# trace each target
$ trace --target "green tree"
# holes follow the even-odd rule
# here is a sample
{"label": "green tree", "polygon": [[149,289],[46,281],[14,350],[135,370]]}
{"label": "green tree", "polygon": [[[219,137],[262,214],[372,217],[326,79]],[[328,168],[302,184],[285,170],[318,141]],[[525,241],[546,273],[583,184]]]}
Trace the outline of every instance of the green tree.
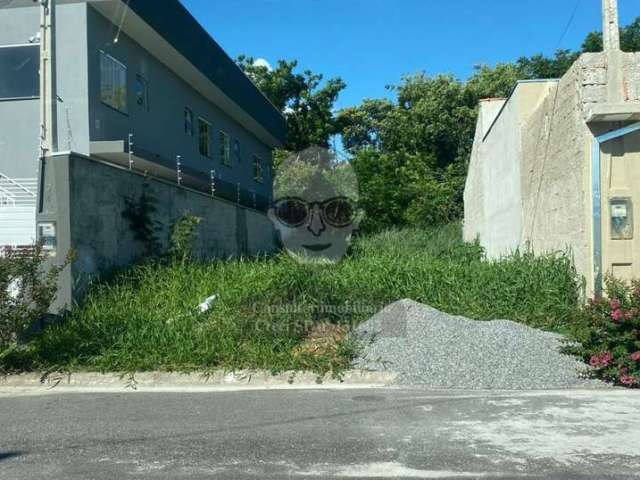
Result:
{"label": "green tree", "polygon": [[[339,125],[342,131],[344,147],[354,156],[353,161],[360,183],[362,205],[368,214],[363,226],[368,230],[409,224],[426,225],[450,221],[462,215],[462,201],[465,178],[473,143],[479,99],[510,96],[518,80],[562,77],[582,53],[560,48],[552,57],[539,54],[494,66],[479,65],[466,83],[448,75],[429,76],[422,74],[404,77],[399,85],[388,87],[395,95],[394,101],[369,99],[358,106],[339,112]],[[640,51],[640,18],[620,31],[622,48],[627,51]],[[585,41],[582,52],[602,50],[602,34],[592,32]]]}
{"label": "green tree", "polygon": [[[620,34],[621,48],[623,51],[630,52],[636,52],[640,51],[640,16],[634,22],[627,26],[621,28]],[[603,50],[603,36],[601,31],[589,33],[582,46],[582,52],[599,52]]]}
{"label": "green tree", "polygon": [[323,75],[308,70],[297,72],[298,62],[280,60],[275,68],[271,69],[263,65],[256,65],[253,57],[241,56],[237,60],[238,64],[272,103],[281,111],[287,120],[288,130],[287,142],[285,149],[291,151],[299,151],[314,145],[328,147],[332,136],[339,132],[339,128],[334,113],[334,107],[339,95],[347,86],[341,78],[333,78],[323,82]]}

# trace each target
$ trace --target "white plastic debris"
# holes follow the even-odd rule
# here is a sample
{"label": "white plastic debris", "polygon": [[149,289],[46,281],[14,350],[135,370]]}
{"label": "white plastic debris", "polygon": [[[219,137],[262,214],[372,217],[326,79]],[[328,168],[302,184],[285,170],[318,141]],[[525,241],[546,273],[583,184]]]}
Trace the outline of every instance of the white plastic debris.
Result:
{"label": "white plastic debris", "polygon": [[219,295],[215,294],[205,299],[202,303],[198,305],[198,309],[201,313],[205,313],[210,310],[213,306]]}
{"label": "white plastic debris", "polygon": [[21,293],[22,289],[22,283],[20,279],[16,278],[11,281],[7,287],[7,292],[9,297],[13,300],[17,300]]}

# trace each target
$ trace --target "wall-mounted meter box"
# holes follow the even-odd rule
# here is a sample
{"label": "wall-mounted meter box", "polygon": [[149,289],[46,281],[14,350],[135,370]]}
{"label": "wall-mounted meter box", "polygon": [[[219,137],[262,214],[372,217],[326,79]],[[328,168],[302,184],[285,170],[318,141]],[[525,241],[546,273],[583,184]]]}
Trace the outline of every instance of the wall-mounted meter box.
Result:
{"label": "wall-mounted meter box", "polygon": [[630,198],[612,198],[610,201],[611,235],[612,240],[628,240],[633,239],[634,230],[633,221],[633,206]]}
{"label": "wall-mounted meter box", "polygon": [[55,257],[57,250],[57,241],[56,226],[55,222],[39,222],[37,231],[38,237],[38,241],[42,243],[43,249],[49,256]]}

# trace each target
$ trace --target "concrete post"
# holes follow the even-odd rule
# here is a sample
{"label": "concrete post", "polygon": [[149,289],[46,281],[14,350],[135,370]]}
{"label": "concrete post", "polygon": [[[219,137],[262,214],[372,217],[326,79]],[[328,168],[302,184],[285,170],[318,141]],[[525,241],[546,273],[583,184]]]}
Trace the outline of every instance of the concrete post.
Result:
{"label": "concrete post", "polygon": [[41,6],[40,39],[40,72],[41,138],[41,156],[50,155],[58,150],[57,140],[58,136],[57,127],[57,98],[56,59],[56,0],[40,0]]}
{"label": "concrete post", "polygon": [[607,56],[608,82],[608,103],[622,103],[624,100],[622,78],[622,62],[620,44],[620,30],[617,0],[603,0],[603,34],[604,50]]}
{"label": "concrete post", "polygon": [[620,50],[620,30],[619,23],[618,4],[617,0],[603,0],[603,30],[604,48],[605,52]]}

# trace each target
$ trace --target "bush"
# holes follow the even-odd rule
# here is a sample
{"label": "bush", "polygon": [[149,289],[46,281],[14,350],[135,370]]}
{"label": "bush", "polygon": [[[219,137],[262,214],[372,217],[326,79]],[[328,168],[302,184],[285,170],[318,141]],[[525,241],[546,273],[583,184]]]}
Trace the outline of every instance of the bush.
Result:
{"label": "bush", "polygon": [[0,352],[15,344],[32,326],[36,322],[44,317],[55,299],[57,288],[57,278],[65,265],[58,267],[52,267],[45,271],[44,265],[46,258],[42,246],[39,245],[31,249],[16,249],[6,248],[0,256]]}
{"label": "bush", "polygon": [[567,350],[580,356],[593,367],[594,376],[616,384],[628,387],[640,387],[640,280],[628,283],[609,278],[607,284],[606,300],[601,298],[590,300],[581,317],[574,327],[576,339],[582,344]]}

